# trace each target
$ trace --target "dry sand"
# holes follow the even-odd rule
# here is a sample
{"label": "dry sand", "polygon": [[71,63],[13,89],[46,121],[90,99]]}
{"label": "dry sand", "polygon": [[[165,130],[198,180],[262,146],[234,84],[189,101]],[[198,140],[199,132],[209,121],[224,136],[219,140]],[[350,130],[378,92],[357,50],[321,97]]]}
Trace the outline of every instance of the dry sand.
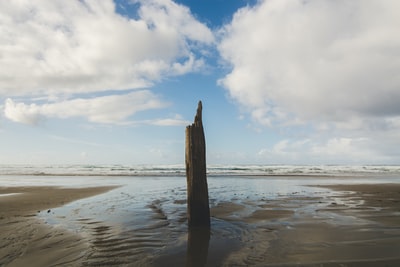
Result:
{"label": "dry sand", "polygon": [[[321,197],[291,196],[271,200],[263,199],[258,201],[238,200],[234,202],[217,203],[211,210],[213,225],[210,235],[193,232],[188,235],[187,249],[179,250],[166,248],[160,255],[156,255],[152,265],[159,266],[204,266],[247,266],[354,266],[400,266],[400,184],[381,184],[379,185],[342,185],[322,186],[335,190],[335,194],[321,194]],[[36,218],[36,212],[62,205],[73,200],[101,193],[111,189],[110,187],[73,189],[44,187],[19,187],[15,188],[0,188],[0,194],[17,193],[21,194],[0,197],[0,266],[52,266],[57,265],[80,266],[85,264],[88,250],[95,242],[79,234],[45,224]],[[138,266],[137,262],[131,262],[122,266]]]}

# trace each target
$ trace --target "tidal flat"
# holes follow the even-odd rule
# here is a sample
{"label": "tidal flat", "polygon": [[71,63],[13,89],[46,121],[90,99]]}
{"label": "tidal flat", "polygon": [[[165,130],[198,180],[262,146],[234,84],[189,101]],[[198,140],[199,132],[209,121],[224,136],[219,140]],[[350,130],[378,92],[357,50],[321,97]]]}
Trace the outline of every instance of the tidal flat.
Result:
{"label": "tidal flat", "polygon": [[186,179],[181,176],[106,176],[6,176],[0,177],[0,244],[0,266],[44,266],[62,265],[77,266],[400,266],[400,177],[394,176],[306,176],[208,176],[211,214],[211,230],[198,229],[188,230],[186,215]]}

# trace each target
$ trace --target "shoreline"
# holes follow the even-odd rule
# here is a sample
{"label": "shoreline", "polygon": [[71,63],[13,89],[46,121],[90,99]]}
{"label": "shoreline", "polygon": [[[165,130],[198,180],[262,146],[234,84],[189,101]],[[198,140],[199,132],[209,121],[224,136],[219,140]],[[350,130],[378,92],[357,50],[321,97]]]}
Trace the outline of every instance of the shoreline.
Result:
{"label": "shoreline", "polygon": [[[255,177],[259,178],[266,177],[266,178],[273,177],[281,178],[286,177],[290,178],[293,177],[307,178],[305,177],[316,178],[343,178],[382,177],[399,176],[400,172],[350,172],[348,173],[207,173],[207,177],[211,178],[228,177],[248,177],[250,178]],[[156,172],[154,173],[114,173],[116,174],[108,173],[105,174],[101,173],[4,173],[0,174],[0,177],[20,177],[30,177],[28,176],[37,177],[109,177],[158,177],[156,178],[165,177],[186,177],[186,174],[183,170],[182,172],[170,173],[171,172],[163,173]]]}

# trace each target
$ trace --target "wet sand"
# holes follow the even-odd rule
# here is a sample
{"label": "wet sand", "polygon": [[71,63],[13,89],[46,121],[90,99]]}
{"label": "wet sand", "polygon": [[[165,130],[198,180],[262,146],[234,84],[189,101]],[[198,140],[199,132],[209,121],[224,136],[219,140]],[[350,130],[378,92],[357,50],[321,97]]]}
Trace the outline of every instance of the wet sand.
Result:
{"label": "wet sand", "polygon": [[[268,200],[260,200],[256,202],[245,200],[241,203],[223,202],[211,208],[212,218],[227,222],[231,222],[242,228],[240,239],[235,246],[231,246],[228,250],[222,250],[223,259],[216,257],[212,247],[212,232],[208,253],[208,260],[206,266],[306,266],[310,267],[323,266],[351,266],[356,267],[367,266],[400,266],[400,184],[377,184],[372,185],[332,185],[319,187],[331,189],[338,193],[328,194],[323,194],[319,197],[296,196],[296,194],[278,199]],[[199,266],[190,263],[185,266]],[[231,239],[231,245],[235,240]]]}
{"label": "wet sand", "polygon": [[[59,226],[49,226],[37,217],[38,211],[44,212],[74,200],[91,196],[108,191],[114,187],[88,188],[22,187],[10,188],[0,188],[0,194],[19,193],[0,197],[0,266],[51,266],[56,265],[83,266],[87,265],[128,266],[323,266],[400,266],[400,184],[377,184],[372,185],[343,185],[313,186],[317,191],[321,188],[328,188],[335,191],[328,193],[322,190],[320,195],[312,196],[292,194],[274,199],[261,198],[256,200],[238,197],[231,201],[211,202],[212,227],[210,232],[196,229],[187,233],[184,213],[186,204],[183,199],[175,199],[173,204],[179,207],[175,215],[164,209],[162,199],[149,204],[148,208],[154,215],[133,231],[117,232],[109,222],[97,223],[93,226],[95,230],[91,235],[78,231],[72,231]],[[140,247],[156,247],[151,256],[144,249],[136,258],[131,256]],[[156,238],[154,234],[161,229],[169,229],[166,235]],[[135,239],[128,239],[129,235],[135,235]],[[142,262],[134,260],[147,258]],[[176,216],[176,227],[173,221]]]}
{"label": "wet sand", "polygon": [[89,242],[81,235],[59,227],[54,227],[47,225],[36,217],[39,212],[51,212],[51,209],[68,203],[75,200],[92,196],[109,191],[116,187],[72,188],[42,187],[0,187],[0,266],[44,266],[67,265],[79,266],[89,246]]}

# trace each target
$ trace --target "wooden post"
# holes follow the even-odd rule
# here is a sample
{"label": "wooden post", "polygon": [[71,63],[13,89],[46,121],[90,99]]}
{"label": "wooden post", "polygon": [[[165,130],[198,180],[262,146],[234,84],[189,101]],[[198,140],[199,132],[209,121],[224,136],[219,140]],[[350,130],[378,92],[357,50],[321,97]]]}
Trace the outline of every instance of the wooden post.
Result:
{"label": "wooden post", "polygon": [[186,146],[185,157],[186,165],[187,187],[187,205],[188,227],[205,227],[210,228],[210,213],[209,206],[208,189],[206,171],[206,152],[204,132],[202,122],[202,102],[199,101],[194,123],[186,127]]}

